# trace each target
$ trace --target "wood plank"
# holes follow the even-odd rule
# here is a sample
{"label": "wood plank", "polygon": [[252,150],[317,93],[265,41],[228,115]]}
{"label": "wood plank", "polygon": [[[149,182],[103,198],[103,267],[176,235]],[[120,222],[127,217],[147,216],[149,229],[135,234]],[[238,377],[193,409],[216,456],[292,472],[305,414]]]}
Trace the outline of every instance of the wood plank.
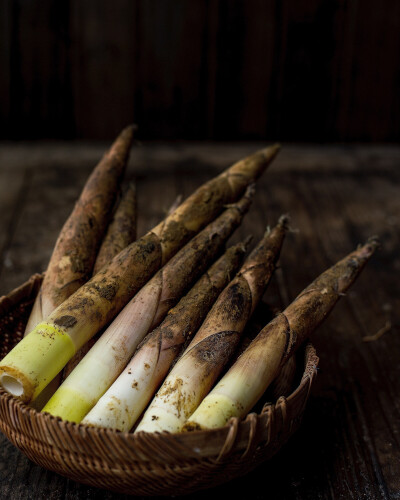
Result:
{"label": "wood plank", "polygon": [[308,0],[299,2],[210,0],[205,2],[138,0],[94,0],[62,2],[42,0],[39,9],[34,1],[2,0],[0,22],[0,58],[2,73],[0,84],[0,128],[3,137],[32,139],[40,137],[65,138],[108,139],[121,127],[135,119],[140,125],[141,137],[147,139],[246,139],[278,138],[282,140],[333,141],[397,141],[400,122],[398,80],[400,53],[400,4],[389,0],[356,2]]}
{"label": "wood plank", "polygon": [[20,211],[13,238],[7,252],[7,257],[9,264],[8,272],[3,276],[1,287],[3,293],[17,286],[28,279],[31,275],[37,272],[43,272],[46,268],[61,227],[69,215],[85,181],[90,172],[76,169],[71,172],[68,168],[47,168],[31,171],[31,178],[28,188],[24,194],[23,206]]}
{"label": "wood plank", "polygon": [[277,60],[274,66],[274,78],[275,82],[273,99],[277,110],[274,117],[275,123],[275,137],[283,137],[287,140],[306,140],[310,136],[315,137],[314,141],[333,140],[329,128],[330,113],[327,111],[333,98],[331,90],[332,82],[332,57],[336,52],[336,47],[340,40],[335,31],[335,18],[338,2],[321,2],[316,0],[305,2],[277,2],[276,31]]}
{"label": "wood plank", "polygon": [[208,102],[207,104],[207,61],[203,53],[206,43],[203,39],[206,28],[207,2],[186,2],[182,0],[171,2],[159,2],[155,0],[138,1],[137,43],[140,48],[136,55],[137,64],[135,106],[135,118],[140,124],[140,136],[145,138],[160,137],[175,139],[205,137]]}
{"label": "wood plank", "polygon": [[[330,113],[335,123],[330,133],[339,139],[365,141],[398,141],[399,115],[394,111],[399,105],[398,91],[393,93],[393,98],[389,100],[381,100],[376,96],[391,95],[397,85],[397,74],[396,64],[400,56],[400,41],[398,37],[400,25],[400,5],[396,2],[389,8],[373,9],[373,2],[368,0],[360,4],[356,2],[337,2],[337,14],[335,22],[338,44],[333,55],[333,66],[332,79],[334,83],[332,89]],[[375,124],[380,122],[384,115],[388,133]]]}
{"label": "wood plank", "polygon": [[4,138],[8,136],[8,124],[10,117],[11,78],[11,55],[12,51],[11,44],[11,18],[12,4],[11,0],[5,0],[0,3],[0,65],[2,73],[0,80],[0,95],[2,99],[0,107],[0,136]]}
{"label": "wood plank", "polygon": [[[30,177],[27,171],[21,170],[16,172],[11,168],[3,166],[0,170],[0,189],[1,211],[2,215],[0,218],[0,282],[4,274],[8,277],[12,272],[13,266],[13,262],[9,251],[24,204],[24,199],[29,183]],[[7,285],[0,291],[0,295],[6,294],[10,290]]]}
{"label": "wood plank", "polygon": [[5,137],[18,138],[25,137],[34,138],[59,137],[68,138],[73,136],[72,106],[69,79],[70,69],[68,55],[69,17],[67,11],[67,4],[56,5],[52,0],[43,0],[39,9],[35,3],[16,0],[12,5],[10,20],[12,28],[10,54],[10,105],[8,128]]}
{"label": "wood plank", "polygon": [[108,139],[134,120],[134,98],[136,74],[136,55],[138,48],[136,37],[136,3],[128,0],[117,0],[112,2],[95,0],[84,1],[74,0],[69,3],[70,33],[70,60],[72,68],[71,79],[74,117],[77,137]]}
{"label": "wood plank", "polygon": [[[278,156],[267,172],[266,177],[279,177],[284,172],[297,172],[304,177],[317,170],[323,175],[356,175],[360,172],[368,174],[373,173],[391,176],[396,176],[396,168],[400,160],[400,148],[395,145],[371,145],[367,147],[360,145],[315,145],[285,144]],[[134,145],[131,151],[129,167],[134,174],[146,174],[149,169],[157,173],[169,170],[172,166],[178,171],[199,170],[206,171],[211,175],[244,157],[272,143],[270,142],[237,142],[233,144],[225,142],[178,142],[144,141]],[[0,142],[0,164],[15,169],[38,169],[46,167],[58,168],[67,165],[72,169],[90,169],[97,163],[112,141],[113,137],[107,142],[62,141]]]}
{"label": "wood plank", "polygon": [[240,135],[248,140],[262,136],[270,139],[277,138],[276,120],[278,113],[278,106],[275,98],[276,86],[276,80],[270,76],[277,72],[277,27],[275,22],[277,11],[277,2],[252,1],[242,2],[242,14],[245,20],[245,28],[243,44],[243,56],[240,83],[242,88],[240,102],[244,105],[238,109]]}

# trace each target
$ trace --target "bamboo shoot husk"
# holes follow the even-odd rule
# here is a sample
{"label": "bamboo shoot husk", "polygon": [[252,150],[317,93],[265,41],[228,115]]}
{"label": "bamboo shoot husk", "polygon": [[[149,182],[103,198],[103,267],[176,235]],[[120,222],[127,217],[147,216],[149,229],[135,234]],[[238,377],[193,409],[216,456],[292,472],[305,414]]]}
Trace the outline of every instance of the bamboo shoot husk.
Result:
{"label": "bamboo shoot husk", "polygon": [[251,315],[262,296],[275,268],[287,227],[287,217],[282,217],[277,226],[267,233],[246,260],[239,273],[223,291],[185,352],[175,365],[150,404],[136,430],[148,432],[162,431],[179,432],[187,419],[194,411],[211,388],[217,378],[234,353],[238,345],[243,331]]}
{"label": "bamboo shoot husk", "polygon": [[83,424],[117,429],[123,431],[129,431],[141,414],[154,394],[184,345],[198,329],[216,298],[237,271],[245,251],[245,244],[238,244],[227,251],[200,279],[192,288],[168,314],[164,321],[146,337],[122,373],[83,420]]}
{"label": "bamboo shoot husk", "polygon": [[36,299],[25,331],[25,335],[47,317],[63,302],[83,284],[90,278],[98,249],[107,226],[109,218],[129,156],[129,152],[132,144],[135,127],[131,125],[123,130],[91,174],[71,214],[65,223],[60,233],[51,256],[44,279]]}
{"label": "bamboo shoot husk", "polygon": [[175,305],[181,295],[215,258],[222,248],[225,242],[240,223],[251,203],[254,190],[250,187],[243,198],[238,203],[231,205],[214,221],[204,229],[183,248],[141,289],[121,312],[47,403],[43,410],[67,420],[79,423],[114,381],[124,368],[145,335],[160,323],[171,307]]}
{"label": "bamboo shoot husk", "polygon": [[242,418],[248,413],[274,379],[283,365],[302,343],[327,316],[339,299],[353,283],[377,247],[377,241],[372,239],[319,276],[290,305],[263,329],[192,415],[184,426],[184,430],[196,430],[223,427],[231,417]]}
{"label": "bamboo shoot husk", "polygon": [[246,187],[260,176],[278,152],[280,146],[271,146],[240,161],[215,178],[203,185],[162,222],[151,231],[118,254],[111,262],[59,306],[56,310],[21,341],[0,363],[0,385],[9,392],[27,402],[40,393],[73,356],[77,350],[114,317],[143,285],[192,237],[218,214],[227,203],[231,203],[238,199]]}

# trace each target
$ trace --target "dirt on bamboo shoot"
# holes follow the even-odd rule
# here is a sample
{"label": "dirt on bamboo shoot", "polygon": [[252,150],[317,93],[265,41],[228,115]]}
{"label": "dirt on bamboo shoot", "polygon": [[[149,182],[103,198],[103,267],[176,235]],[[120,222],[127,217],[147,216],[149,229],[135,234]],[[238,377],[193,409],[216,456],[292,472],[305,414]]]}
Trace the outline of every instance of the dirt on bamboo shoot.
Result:
{"label": "dirt on bamboo shoot", "polygon": [[25,401],[29,401],[45,387],[65,365],[78,349],[113,318],[142,286],[194,235],[221,212],[224,206],[237,200],[249,184],[253,182],[262,174],[278,152],[280,146],[271,146],[240,161],[215,178],[206,183],[197,190],[172,213],[152,230],[118,254],[111,262],[59,306],[56,310],[21,341],[0,363],[0,385],[9,392]]}
{"label": "dirt on bamboo shoot", "polygon": [[121,199],[118,205],[99,249],[93,270],[93,276],[103,267],[111,261],[115,256],[136,239],[136,204],[136,190],[135,185],[131,183]]}
{"label": "dirt on bamboo shoot", "polygon": [[184,426],[184,430],[196,430],[223,427],[231,417],[242,418],[249,412],[276,376],[283,365],[296,350],[325,319],[339,299],[353,283],[378,246],[376,239],[372,239],[327,270],[308,286],[283,312],[278,315],[263,329],[192,415]]}
{"label": "dirt on bamboo shoot", "polygon": [[[136,239],[137,214],[136,191],[135,185],[131,183],[119,202],[112,220],[99,250],[93,270],[93,276],[116,255]],[[101,332],[99,332],[82,346],[74,356],[67,364],[62,373],[62,380],[64,380],[72,371],[91,348],[98,339]],[[52,392],[47,398],[46,403],[59,385],[60,381]]]}
{"label": "dirt on bamboo shoot", "polygon": [[254,189],[250,186],[241,200],[235,204],[231,204],[225,211],[197,235],[168,262],[132,299],[109,326],[105,332],[46,404],[43,410],[67,420],[79,423],[114,381],[124,368],[143,337],[163,320],[169,309],[175,305],[179,298],[211,263],[220,252],[226,241],[239,224],[251,204]]}
{"label": "dirt on bamboo shoot", "polygon": [[245,252],[246,245],[242,243],[229,248],[226,252],[198,281],[191,289],[169,313],[162,323],[147,336],[139,347],[132,359],[118,378],[81,422],[90,425],[118,429],[122,431],[129,431],[141,414],[156,391],[185,344],[198,329],[219,294],[237,271]]}
{"label": "dirt on bamboo shoot", "polygon": [[119,186],[126,167],[133,138],[135,127],[131,125],[123,130],[95,168],[87,181],[79,198],[71,214],[65,223],[60,233],[51,256],[43,282],[34,304],[30,317],[27,324],[25,334],[28,334],[31,330],[51,313],[84,283],[90,278],[98,249],[106,229]]}
{"label": "dirt on bamboo shoot", "polygon": [[161,431],[179,432],[186,421],[209,391],[217,378],[232,356],[237,348],[244,329],[257,304],[261,298],[275,268],[287,227],[287,218],[283,216],[275,227],[265,235],[246,260],[238,274],[223,291],[193,339],[164,382],[144,415],[136,430],[148,432]]}

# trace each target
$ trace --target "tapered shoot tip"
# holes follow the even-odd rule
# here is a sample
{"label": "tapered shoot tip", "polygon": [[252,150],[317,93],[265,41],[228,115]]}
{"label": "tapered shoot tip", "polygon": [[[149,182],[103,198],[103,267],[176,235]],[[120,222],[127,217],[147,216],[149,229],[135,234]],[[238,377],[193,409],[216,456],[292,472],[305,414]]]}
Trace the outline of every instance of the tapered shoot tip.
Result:
{"label": "tapered shoot tip", "polygon": [[[284,214],[279,217],[278,221],[277,226],[281,228],[285,231],[289,230],[290,217],[288,214]],[[268,225],[265,230],[264,235],[264,237],[268,236],[271,232],[273,228],[272,227]]]}
{"label": "tapered shoot tip", "polygon": [[247,251],[253,239],[253,235],[249,235],[241,244],[244,251],[245,252]]}
{"label": "tapered shoot tip", "polygon": [[355,252],[359,258],[368,260],[375,252],[381,246],[379,238],[375,235],[376,236],[371,236],[366,242],[364,245],[360,244],[357,248]]}
{"label": "tapered shoot tip", "polygon": [[122,151],[131,146],[133,142],[135,133],[137,126],[134,124],[130,124],[121,130],[115,139],[110,149],[117,151],[122,148]]}
{"label": "tapered shoot tip", "polygon": [[171,206],[166,210],[166,214],[169,215],[171,215],[181,204],[183,199],[183,195],[182,194],[178,194]]}
{"label": "tapered shoot tip", "polygon": [[285,230],[287,230],[289,229],[290,217],[288,214],[284,214],[279,217],[278,224],[280,226]]}
{"label": "tapered shoot tip", "polygon": [[252,183],[248,185],[245,192],[244,197],[252,199],[254,197],[256,190],[256,184],[254,183]]}
{"label": "tapered shoot tip", "polygon": [[269,146],[259,151],[260,154],[264,155],[267,159],[271,159],[275,157],[277,155],[281,148],[281,144],[277,143],[274,144]]}
{"label": "tapered shoot tip", "polygon": [[131,124],[123,128],[118,137],[123,140],[130,141],[134,140],[133,139],[134,134],[137,130],[137,128],[138,128],[136,124]]}
{"label": "tapered shoot tip", "polygon": [[245,192],[243,196],[236,202],[232,204],[228,204],[223,207],[226,209],[233,208],[237,210],[242,214],[246,213],[248,210],[253,200],[255,192],[255,183],[253,183],[248,186],[247,187]]}
{"label": "tapered shoot tip", "polygon": [[138,125],[134,123],[127,125],[124,130],[136,131],[138,130]]}
{"label": "tapered shoot tip", "polygon": [[131,191],[134,193],[136,193],[136,183],[134,181],[130,181],[128,185],[126,191],[130,190]]}
{"label": "tapered shoot tip", "polygon": [[380,248],[381,244],[379,239],[378,236],[374,235],[375,236],[371,236],[363,246],[362,249],[365,254],[365,257],[368,258],[378,249]]}
{"label": "tapered shoot tip", "polygon": [[374,235],[367,239],[366,245],[372,246],[374,250],[379,248],[381,247],[381,243],[379,237],[376,235]]}

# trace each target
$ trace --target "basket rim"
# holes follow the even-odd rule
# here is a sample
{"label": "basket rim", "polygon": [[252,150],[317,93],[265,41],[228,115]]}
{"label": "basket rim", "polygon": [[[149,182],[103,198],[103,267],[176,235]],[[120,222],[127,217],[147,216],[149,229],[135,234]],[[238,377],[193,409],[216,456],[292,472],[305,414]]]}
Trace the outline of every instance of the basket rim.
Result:
{"label": "basket rim", "polygon": [[[29,437],[35,436],[37,441],[53,447],[60,452],[69,452],[83,453],[80,445],[84,439],[93,445],[93,452],[100,451],[102,456],[110,455],[134,459],[139,462],[157,462],[163,464],[185,460],[212,458],[219,461],[234,452],[243,452],[243,456],[247,455],[262,442],[268,444],[273,436],[273,427],[277,425],[283,429],[288,409],[303,397],[302,407],[297,412],[301,418],[316,373],[319,360],[314,345],[307,343],[304,352],[304,370],[300,382],[288,397],[280,397],[275,403],[269,402],[265,403],[260,413],[249,413],[244,420],[234,417],[222,428],[172,434],[166,431],[151,433],[140,432],[136,433],[118,431],[113,429],[92,427],[67,421],[44,412],[39,412],[0,388],[0,409],[5,407],[10,419],[9,423],[2,419],[2,425],[12,430],[18,429],[18,423],[23,419],[25,426],[32,430]],[[43,274],[35,274],[27,281],[0,299],[0,314],[6,313],[8,309],[38,291]],[[291,428],[294,422],[285,422]],[[37,439],[38,433],[42,439]]]}

